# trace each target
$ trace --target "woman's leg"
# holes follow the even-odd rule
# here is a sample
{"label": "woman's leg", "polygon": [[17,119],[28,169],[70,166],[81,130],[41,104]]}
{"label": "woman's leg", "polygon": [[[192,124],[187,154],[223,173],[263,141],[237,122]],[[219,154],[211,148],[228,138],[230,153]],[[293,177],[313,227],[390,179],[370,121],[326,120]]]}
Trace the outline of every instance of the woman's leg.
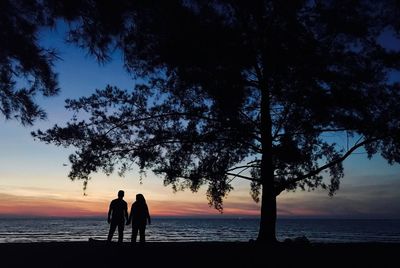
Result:
{"label": "woman's leg", "polygon": [[132,233],[131,242],[134,243],[136,242],[137,238],[138,231],[138,227],[134,225],[132,225]]}
{"label": "woman's leg", "polygon": [[139,230],[140,234],[140,242],[143,243],[145,242],[145,232],[146,226],[144,225],[145,226],[140,226]]}

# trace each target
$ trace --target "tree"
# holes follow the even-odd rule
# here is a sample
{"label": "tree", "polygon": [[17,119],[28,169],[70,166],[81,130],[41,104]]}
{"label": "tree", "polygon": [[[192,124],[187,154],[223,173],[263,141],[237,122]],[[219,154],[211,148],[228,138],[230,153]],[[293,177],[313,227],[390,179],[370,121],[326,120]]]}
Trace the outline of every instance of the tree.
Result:
{"label": "tree", "polygon": [[35,96],[39,93],[46,97],[55,96],[58,92],[57,77],[53,69],[53,62],[57,58],[54,50],[43,48],[38,41],[38,30],[53,25],[53,20],[49,18],[45,8],[41,1],[31,1],[13,0],[13,1],[0,1],[0,14],[1,18],[0,23],[0,56],[0,113],[7,119],[13,118],[18,120],[24,125],[32,125],[35,119],[43,119],[46,115],[44,111],[35,102]]}
{"label": "tree", "polygon": [[[83,8],[59,5],[54,8],[59,17],[68,9],[68,19],[75,22],[69,37],[101,59],[105,59],[110,49],[119,48],[124,52],[126,68],[141,80],[132,91],[109,86],[88,97],[67,101],[66,107],[76,114],[67,125],[33,133],[40,140],[62,146],[73,146],[78,149],[70,158],[73,167],[68,177],[88,181],[91,173],[101,170],[108,174],[117,168],[120,176],[136,162],[142,171],[147,169],[164,176],[164,185],[171,185],[176,190],[188,188],[196,192],[202,184],[208,184],[207,196],[211,205],[222,211],[223,198],[232,190],[231,181],[236,178],[250,180],[253,200],[258,201],[261,194],[261,219],[258,241],[275,242],[276,198],[284,190],[326,188],[332,196],[339,188],[340,178],[344,176],[342,162],[359,148],[364,148],[369,158],[378,152],[391,163],[400,162],[400,121],[399,84],[389,78],[392,71],[399,69],[399,51],[388,50],[380,41],[381,33],[399,35],[396,3],[391,1],[375,3],[371,1],[241,1],[147,1],[125,2],[118,7],[109,7],[107,2],[89,4]],[[345,135],[348,142],[344,146],[326,134]],[[87,120],[80,119],[77,112],[87,112],[90,116]]]}

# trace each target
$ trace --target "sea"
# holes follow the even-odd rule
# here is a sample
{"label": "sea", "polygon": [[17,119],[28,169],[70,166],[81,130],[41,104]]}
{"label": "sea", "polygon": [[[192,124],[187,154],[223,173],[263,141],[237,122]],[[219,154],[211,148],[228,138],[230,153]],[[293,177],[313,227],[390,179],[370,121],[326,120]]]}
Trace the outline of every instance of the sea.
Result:
{"label": "sea", "polygon": [[[290,238],[305,236],[312,242],[327,243],[376,242],[400,243],[400,220],[363,220],[327,219],[278,219],[277,224],[277,238],[281,241]],[[146,226],[146,241],[157,242],[182,242],[205,241],[227,241],[231,242],[248,241],[257,237],[259,223],[259,219],[239,218],[220,219],[192,218],[154,218],[151,225]],[[0,243],[56,242],[67,241],[88,241],[89,238],[101,240],[106,240],[109,226],[104,218],[11,218],[0,218]],[[124,234],[124,241],[130,241],[131,233],[131,226],[126,226]],[[112,239],[117,240],[117,231]]]}

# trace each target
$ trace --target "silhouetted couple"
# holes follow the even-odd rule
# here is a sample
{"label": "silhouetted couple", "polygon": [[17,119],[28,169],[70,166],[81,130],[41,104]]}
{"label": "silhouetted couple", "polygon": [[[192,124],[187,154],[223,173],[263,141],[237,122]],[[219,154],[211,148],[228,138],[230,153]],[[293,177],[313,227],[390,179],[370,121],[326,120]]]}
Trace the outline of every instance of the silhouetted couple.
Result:
{"label": "silhouetted couple", "polygon": [[123,233],[126,219],[126,225],[132,224],[132,234],[131,241],[132,243],[136,242],[138,231],[140,236],[140,242],[143,243],[145,242],[145,231],[147,223],[151,224],[151,220],[147,204],[143,195],[138,193],[136,196],[136,201],[132,204],[131,211],[129,217],[128,216],[127,203],[123,199],[124,195],[124,191],[120,190],[118,193],[118,198],[113,200],[110,204],[108,215],[108,222],[110,226],[107,242],[111,242],[114,232],[118,226],[118,242],[122,244],[123,238]]}

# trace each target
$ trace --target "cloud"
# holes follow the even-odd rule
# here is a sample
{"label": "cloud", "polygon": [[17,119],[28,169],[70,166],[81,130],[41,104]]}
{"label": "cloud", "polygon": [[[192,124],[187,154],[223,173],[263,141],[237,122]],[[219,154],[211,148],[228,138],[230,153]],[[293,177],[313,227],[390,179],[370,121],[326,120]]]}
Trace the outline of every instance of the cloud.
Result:
{"label": "cloud", "polygon": [[[279,217],[336,218],[400,218],[400,176],[394,175],[392,176],[378,176],[353,179],[344,181],[340,189],[334,197],[329,197],[326,191],[320,190],[312,192],[284,192],[279,196],[277,201]],[[109,203],[114,198],[114,193],[109,195],[98,193],[84,197],[81,192],[77,193],[37,187],[11,187],[1,186],[0,191],[0,215],[31,216],[106,216]],[[217,210],[209,207],[204,193],[180,193],[174,194],[166,191],[160,192],[144,192],[148,202],[150,210],[153,216],[192,216],[207,217],[251,216],[258,217],[260,213],[260,205],[252,201],[245,187],[232,191],[224,202],[224,210],[222,216]],[[130,207],[133,197],[127,195],[125,199]]]}
{"label": "cloud", "polygon": [[52,216],[57,217],[80,216],[100,216],[100,207],[105,205],[100,202],[96,202],[90,201],[82,202],[82,200],[76,199],[71,199],[48,197],[26,196],[15,195],[13,194],[0,193],[0,215],[15,216]]}
{"label": "cloud", "polygon": [[[42,188],[28,187],[30,188],[20,188],[12,190],[11,193],[5,193],[0,191],[0,215],[7,216],[47,216],[68,217],[91,216],[106,216],[110,200],[102,199],[96,199],[96,197],[76,197],[58,193],[51,193],[51,190]],[[188,199],[166,197],[165,199],[159,199],[153,200],[150,198],[146,199],[149,205],[150,211],[153,216],[200,216],[204,217],[211,216],[221,216],[220,212],[209,206],[205,198],[196,198]],[[225,200],[225,207],[223,216],[257,216],[259,213],[259,206],[252,202],[248,203],[248,199],[237,198],[233,197]]]}
{"label": "cloud", "polygon": [[332,218],[400,218],[400,180],[388,180],[378,177],[373,181],[368,180],[370,184],[344,184],[334,197],[329,197],[325,191],[321,191],[300,193],[285,193],[278,199],[278,212],[280,216],[287,217],[319,217],[323,218],[327,217]]}

